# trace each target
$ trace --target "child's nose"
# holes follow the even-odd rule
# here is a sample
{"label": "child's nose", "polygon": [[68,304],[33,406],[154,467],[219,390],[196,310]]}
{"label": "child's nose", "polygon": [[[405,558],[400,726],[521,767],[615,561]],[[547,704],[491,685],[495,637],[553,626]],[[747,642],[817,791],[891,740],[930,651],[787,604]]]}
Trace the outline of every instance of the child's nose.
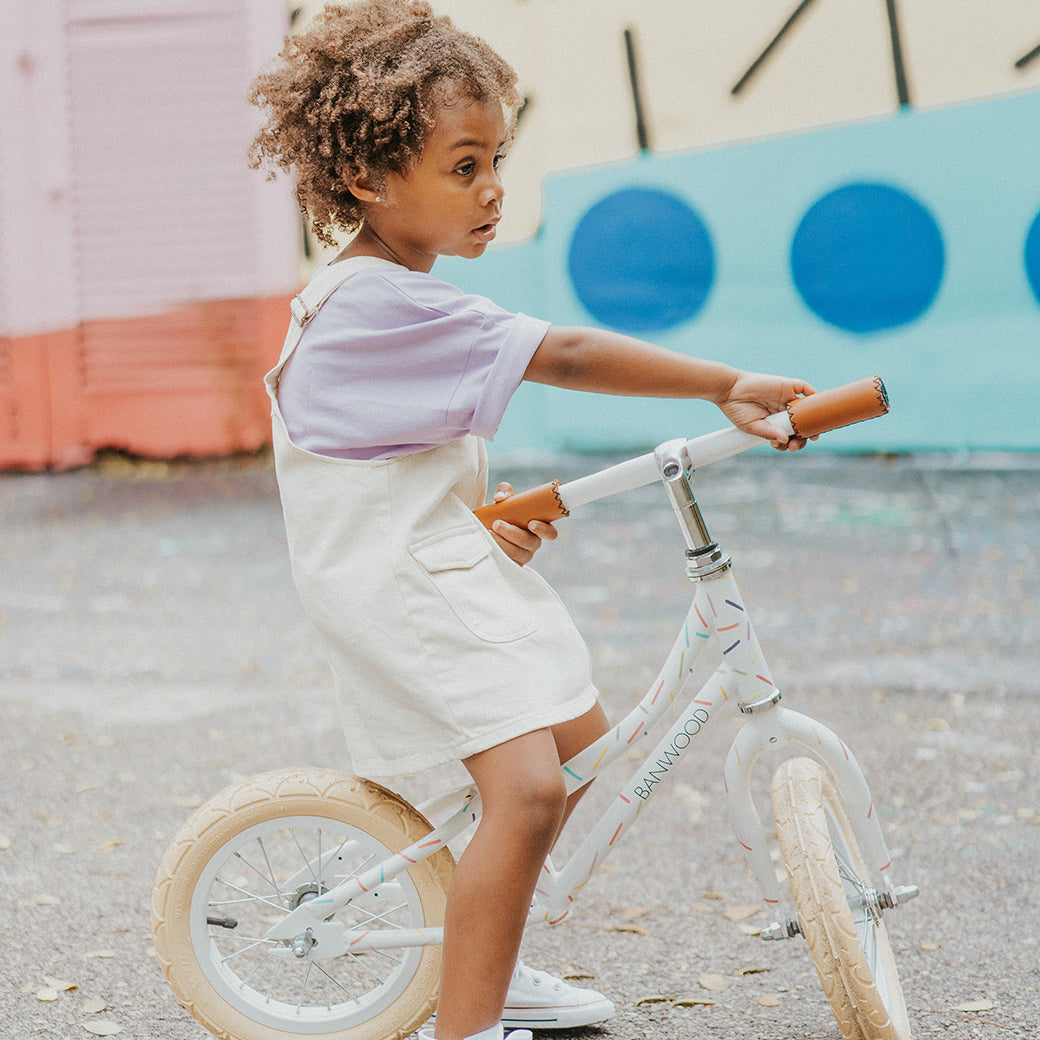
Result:
{"label": "child's nose", "polygon": [[483,188],[482,199],[485,205],[495,202],[501,203],[504,196],[504,187],[497,170],[491,172]]}

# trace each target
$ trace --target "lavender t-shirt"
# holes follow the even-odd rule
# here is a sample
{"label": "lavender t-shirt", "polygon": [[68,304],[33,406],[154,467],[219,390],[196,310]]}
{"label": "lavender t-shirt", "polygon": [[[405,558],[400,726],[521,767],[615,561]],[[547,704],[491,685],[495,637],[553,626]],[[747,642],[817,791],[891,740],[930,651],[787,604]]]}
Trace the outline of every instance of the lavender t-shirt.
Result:
{"label": "lavender t-shirt", "polygon": [[389,265],[362,268],[331,295],[307,326],[280,378],[277,400],[291,438],[297,446],[317,454],[350,459],[375,460],[426,450],[470,433],[492,439],[508,404],[550,323],[503,310],[486,298],[467,294],[432,275]]}

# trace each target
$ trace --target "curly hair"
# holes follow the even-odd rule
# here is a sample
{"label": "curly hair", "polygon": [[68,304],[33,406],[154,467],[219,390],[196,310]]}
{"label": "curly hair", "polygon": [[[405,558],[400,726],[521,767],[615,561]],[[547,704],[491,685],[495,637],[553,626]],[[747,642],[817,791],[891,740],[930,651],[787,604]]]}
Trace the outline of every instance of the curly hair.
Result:
{"label": "curly hair", "polygon": [[334,230],[354,231],[363,221],[363,206],[348,189],[353,176],[366,175],[380,188],[385,172],[403,173],[418,161],[438,103],[459,97],[503,104],[511,135],[520,101],[516,72],[481,39],[458,30],[447,16],[436,16],[426,0],[365,0],[347,5],[330,4],[302,30],[287,36],[275,66],[254,79],[248,100],[265,111],[266,118],[248,150],[251,168],[268,167],[271,179],[279,169],[296,172],[295,196],[319,241],[335,246]]}

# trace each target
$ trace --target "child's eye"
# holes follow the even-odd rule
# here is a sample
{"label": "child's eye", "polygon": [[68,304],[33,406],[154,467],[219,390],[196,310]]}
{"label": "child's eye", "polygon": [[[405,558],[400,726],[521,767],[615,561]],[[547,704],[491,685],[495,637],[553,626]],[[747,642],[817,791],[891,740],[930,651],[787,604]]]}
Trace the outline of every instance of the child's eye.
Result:
{"label": "child's eye", "polygon": [[493,163],[494,168],[497,170],[502,161],[506,158],[505,153],[499,153],[494,156]]}
{"label": "child's eye", "polygon": [[471,161],[467,161],[456,167],[456,172],[465,177],[471,176],[475,170],[475,163]]}

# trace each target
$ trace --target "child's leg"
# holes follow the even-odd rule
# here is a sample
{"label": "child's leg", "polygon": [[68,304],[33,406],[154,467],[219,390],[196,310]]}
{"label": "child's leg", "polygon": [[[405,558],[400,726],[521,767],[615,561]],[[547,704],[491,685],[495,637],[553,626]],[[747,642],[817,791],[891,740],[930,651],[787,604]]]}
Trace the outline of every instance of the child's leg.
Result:
{"label": "child's leg", "polygon": [[482,815],[478,828],[456,867],[450,890],[446,914],[441,988],[435,1030],[436,1040],[461,1040],[499,1023],[517,957],[536,881],[561,825],[566,803],[566,793],[552,730],[544,729],[523,735],[469,758],[464,762],[481,793]]}

